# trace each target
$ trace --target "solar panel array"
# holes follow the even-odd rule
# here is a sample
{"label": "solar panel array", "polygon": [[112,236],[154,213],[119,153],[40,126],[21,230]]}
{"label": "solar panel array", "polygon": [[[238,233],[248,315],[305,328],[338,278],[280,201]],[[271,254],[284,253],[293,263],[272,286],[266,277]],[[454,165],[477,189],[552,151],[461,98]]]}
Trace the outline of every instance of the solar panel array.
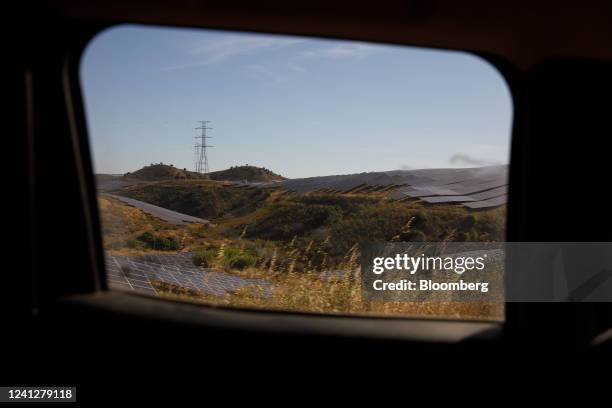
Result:
{"label": "solar panel array", "polygon": [[[471,209],[484,209],[504,205],[507,201],[507,187],[508,167],[504,165],[464,169],[426,169],[405,171],[401,170],[385,172],[294,179],[271,183],[258,183],[258,185],[280,187],[290,191],[301,192],[322,191],[343,193],[350,192],[383,192],[394,200],[419,200],[429,205],[444,204],[459,204]],[[265,279],[245,278],[209,268],[196,267],[191,261],[192,253],[156,253],[139,256],[118,256],[107,254],[106,259],[107,282],[111,288],[135,291],[152,295],[159,295],[152,282],[157,281],[209,295],[223,296],[243,288],[253,289],[258,296],[267,297],[272,295],[272,283]],[[171,223],[180,224],[195,222],[204,224],[208,221],[128,198],[108,194],[108,195]],[[347,272],[339,270],[322,273],[322,278],[335,278],[346,276]],[[253,184],[244,187],[253,188]]]}
{"label": "solar panel array", "polygon": [[406,200],[411,199],[420,200],[429,204],[447,204],[458,203],[472,209],[492,208],[507,203],[507,189],[508,165],[500,165],[475,168],[455,169],[436,169],[404,170],[306,178],[287,180],[273,184],[291,191],[304,193],[315,191],[337,192],[341,193],[379,191],[385,190],[372,188],[379,186],[390,186],[394,189],[389,193],[389,197],[396,200]]}
{"label": "solar panel array", "polygon": [[475,200],[471,197],[467,196],[454,196],[442,196],[422,197],[421,199],[422,201],[433,204],[442,203],[457,203],[470,202]]}
{"label": "solar panel array", "polygon": [[478,201],[476,202],[464,203],[465,206],[471,209],[480,209],[494,207],[502,205],[507,202],[507,195],[502,196],[493,198],[486,200]]}
{"label": "solar panel array", "polygon": [[207,224],[209,221],[196,217],[181,213],[161,207],[145,202],[127,197],[106,193],[104,195],[123,202],[127,204],[140,209],[146,213],[170,223],[179,225],[183,224],[194,223]]}
{"label": "solar panel array", "polygon": [[106,259],[107,282],[111,288],[116,289],[132,290],[153,295],[158,294],[151,282],[155,280],[185,288],[204,294],[222,296],[245,287],[254,288],[260,296],[267,297],[271,295],[271,282],[261,279],[245,278],[210,269],[197,267],[191,261],[192,253],[174,253],[172,254],[150,254],[142,256],[115,256],[107,254]]}
{"label": "solar panel array", "polygon": [[470,197],[477,201],[490,199],[498,197],[506,196],[508,190],[506,185],[503,186],[484,191],[480,193],[471,194]]}

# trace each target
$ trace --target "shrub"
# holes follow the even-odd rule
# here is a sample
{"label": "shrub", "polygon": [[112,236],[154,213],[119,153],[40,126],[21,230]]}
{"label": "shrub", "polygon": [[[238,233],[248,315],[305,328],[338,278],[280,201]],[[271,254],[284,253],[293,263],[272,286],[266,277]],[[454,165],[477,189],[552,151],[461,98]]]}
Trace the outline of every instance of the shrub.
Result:
{"label": "shrub", "polygon": [[200,266],[205,268],[209,268],[213,266],[213,262],[217,255],[217,251],[213,249],[200,249],[195,251],[195,252],[192,256],[192,261],[195,266]]}
{"label": "shrub", "polygon": [[158,250],[176,250],[180,249],[180,245],[178,241],[175,237],[171,236],[164,237],[162,236],[158,236],[148,231],[140,235],[136,240],[142,243],[148,248]]}
{"label": "shrub", "polygon": [[171,236],[167,236],[169,237],[162,237],[156,240],[155,246],[154,249],[163,250],[176,250],[180,249],[180,245],[178,241],[175,237]]}
{"label": "shrub", "polygon": [[423,211],[418,211],[414,214],[413,219],[412,224],[411,224],[413,228],[421,230],[425,230],[430,222],[430,218],[428,214]]}
{"label": "shrub", "polygon": [[473,214],[469,214],[464,217],[461,220],[459,224],[459,230],[462,231],[467,232],[473,229],[476,224],[477,220],[476,216]]}
{"label": "shrub", "polygon": [[427,241],[426,236],[423,232],[419,230],[414,229],[409,231],[402,237],[404,241],[413,242],[425,242]]}
{"label": "shrub", "polygon": [[338,206],[332,205],[307,204],[292,202],[285,202],[272,205],[267,215],[255,223],[252,228],[250,228],[246,236],[277,240],[290,240],[297,235],[301,235],[314,230],[324,225],[333,223],[342,218],[342,211]]}
{"label": "shrub", "polygon": [[257,257],[252,251],[248,250],[242,250],[238,248],[230,247],[224,250],[222,262],[224,266],[233,269],[242,270],[251,267],[255,266],[257,261]]}
{"label": "shrub", "polygon": [[153,247],[155,243],[156,238],[155,235],[148,231],[141,234],[138,238],[137,236],[137,240],[145,244],[149,247]]}
{"label": "shrub", "polygon": [[250,267],[254,267],[256,263],[257,259],[252,255],[245,253],[232,258],[229,264],[230,268],[239,270],[243,270]]}

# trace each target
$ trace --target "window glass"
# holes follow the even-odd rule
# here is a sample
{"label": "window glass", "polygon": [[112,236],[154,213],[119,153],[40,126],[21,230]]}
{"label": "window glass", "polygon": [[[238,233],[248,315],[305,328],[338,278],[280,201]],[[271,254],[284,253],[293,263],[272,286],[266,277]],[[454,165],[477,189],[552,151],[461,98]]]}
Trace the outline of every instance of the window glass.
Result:
{"label": "window glass", "polygon": [[126,25],[108,29],[92,40],[81,59],[81,78],[97,185],[109,288],[221,305],[310,312],[434,316],[485,319],[503,319],[503,302],[418,299],[414,301],[369,301],[363,298],[361,268],[364,245],[375,243],[429,242],[433,243],[502,242],[505,237],[508,162],[512,108],[509,91],[501,75],[486,61],[466,53],[346,41],[219,31],[164,28]]}

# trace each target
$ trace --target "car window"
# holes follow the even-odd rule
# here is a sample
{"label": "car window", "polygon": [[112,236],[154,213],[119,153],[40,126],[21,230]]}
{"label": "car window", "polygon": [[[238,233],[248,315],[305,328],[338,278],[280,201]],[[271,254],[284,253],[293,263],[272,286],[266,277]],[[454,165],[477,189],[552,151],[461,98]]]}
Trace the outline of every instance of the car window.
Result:
{"label": "car window", "polygon": [[[488,62],[468,53],[358,42],[262,34],[125,25],[108,29],[94,38],[83,54],[80,73],[96,179],[108,288],[218,305],[322,313],[424,316],[503,320],[503,298],[430,297],[425,289],[414,298],[368,298],[363,264],[372,245],[405,250],[415,243],[447,248],[463,244],[486,245],[504,242],[512,101],[503,77]],[[463,246],[454,253],[465,254],[474,249]],[[469,281],[469,272],[456,275]]]}

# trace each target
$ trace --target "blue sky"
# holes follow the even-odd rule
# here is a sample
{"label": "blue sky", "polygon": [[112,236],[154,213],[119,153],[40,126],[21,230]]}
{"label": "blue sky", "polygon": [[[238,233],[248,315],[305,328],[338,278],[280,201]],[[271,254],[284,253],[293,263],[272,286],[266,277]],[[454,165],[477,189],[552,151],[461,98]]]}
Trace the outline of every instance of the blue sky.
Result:
{"label": "blue sky", "polygon": [[500,74],[483,60],[465,53],[343,41],[205,30],[172,29],[131,25],[110,28],[94,38],[85,51],[81,63],[81,78],[96,173],[122,173],[135,170],[147,164],[160,162],[193,169],[193,144],[198,120],[210,120],[213,149],[209,149],[209,163],[212,171],[245,164],[262,166],[291,178],[357,172],[440,167],[472,167],[478,164],[508,163],[512,109],[510,94]]}

